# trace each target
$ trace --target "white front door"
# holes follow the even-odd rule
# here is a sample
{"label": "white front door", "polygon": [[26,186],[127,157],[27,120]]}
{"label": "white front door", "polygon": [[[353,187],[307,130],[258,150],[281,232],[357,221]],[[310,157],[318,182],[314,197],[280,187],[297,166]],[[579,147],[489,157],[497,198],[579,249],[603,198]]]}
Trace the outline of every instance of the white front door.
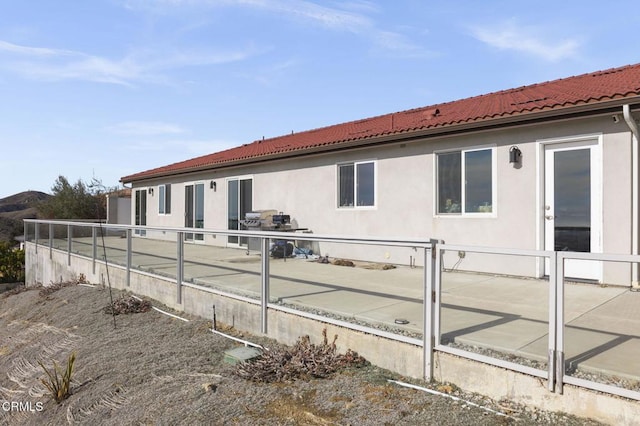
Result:
{"label": "white front door", "polygon": [[[601,163],[600,146],[597,138],[567,143],[548,144],[544,146],[544,163],[545,176],[543,213],[545,250],[601,253],[601,231],[602,213],[601,190]],[[602,263],[598,261],[574,260],[565,260],[565,277],[602,281]]]}

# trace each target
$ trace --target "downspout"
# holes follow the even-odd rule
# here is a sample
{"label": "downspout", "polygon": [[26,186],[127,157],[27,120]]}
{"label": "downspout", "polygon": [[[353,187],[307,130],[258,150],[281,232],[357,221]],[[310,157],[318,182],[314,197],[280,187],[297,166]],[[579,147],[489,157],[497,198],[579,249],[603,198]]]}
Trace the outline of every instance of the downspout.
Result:
{"label": "downspout", "polygon": [[[631,114],[629,104],[623,105],[623,116],[626,123],[632,133],[632,227],[632,255],[638,255],[639,225],[639,209],[638,202],[639,198],[638,167],[638,142],[640,138],[638,126]],[[636,288],[640,287],[639,277],[638,264],[632,264],[632,287]]]}

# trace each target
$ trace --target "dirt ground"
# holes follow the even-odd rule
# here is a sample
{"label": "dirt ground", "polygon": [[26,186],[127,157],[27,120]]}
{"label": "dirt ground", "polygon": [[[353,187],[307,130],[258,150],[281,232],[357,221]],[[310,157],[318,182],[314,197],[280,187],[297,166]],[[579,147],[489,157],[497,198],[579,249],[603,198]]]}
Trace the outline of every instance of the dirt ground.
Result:
{"label": "dirt ground", "polygon": [[[303,379],[288,383],[256,383],[240,378],[235,372],[235,367],[224,361],[224,352],[240,345],[236,342],[212,333],[210,321],[186,316],[191,322],[184,322],[153,310],[143,313],[120,315],[114,317],[103,312],[110,302],[109,289],[71,284],[47,295],[38,289],[0,295],[0,425],[44,425],[82,424],[101,425],[146,424],[277,425],[510,425],[549,424],[586,425],[598,423],[561,414],[529,410],[504,401],[493,401],[478,395],[464,393],[450,384],[412,382],[445,393],[447,397],[399,386],[387,380],[412,381],[373,366],[346,369],[325,379]],[[45,375],[38,361],[47,366],[64,365],[71,352],[76,353],[71,396],[59,404],[54,402],[40,381]],[[277,342],[258,336],[243,335],[245,339],[269,348],[277,348]],[[114,291],[113,298],[123,297],[124,293]],[[230,334],[241,335],[236,330],[227,330]]]}

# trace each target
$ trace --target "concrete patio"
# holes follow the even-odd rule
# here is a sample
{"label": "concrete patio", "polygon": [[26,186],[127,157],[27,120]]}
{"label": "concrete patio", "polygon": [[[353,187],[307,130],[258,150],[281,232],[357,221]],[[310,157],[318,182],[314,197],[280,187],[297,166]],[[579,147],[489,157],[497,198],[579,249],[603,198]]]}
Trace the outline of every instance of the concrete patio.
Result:
{"label": "concrete patio", "polygon": [[[362,264],[356,267],[339,266],[302,259],[271,259],[270,264],[270,302],[330,313],[344,319],[400,329],[421,338],[423,307],[423,268],[398,267],[388,270],[374,269],[375,265]],[[455,272],[442,272],[440,331],[442,344],[460,344],[489,349],[536,361],[544,365],[547,359],[549,327],[549,283],[544,280]],[[640,363],[637,359],[640,347],[640,294],[623,287],[611,287],[588,284],[565,283],[565,355],[567,375],[578,369],[636,380],[640,380]],[[184,244],[184,281],[256,299],[260,299],[260,255],[241,249],[223,248],[197,244]],[[176,279],[176,242],[138,238],[132,238],[132,266],[143,271]],[[105,237],[105,247],[98,248],[98,259],[105,257],[110,264],[126,265],[126,238]],[[73,238],[72,252],[91,257],[91,238]],[[66,250],[67,240],[54,240],[54,247]],[[399,325],[395,320],[406,320],[406,324]]]}

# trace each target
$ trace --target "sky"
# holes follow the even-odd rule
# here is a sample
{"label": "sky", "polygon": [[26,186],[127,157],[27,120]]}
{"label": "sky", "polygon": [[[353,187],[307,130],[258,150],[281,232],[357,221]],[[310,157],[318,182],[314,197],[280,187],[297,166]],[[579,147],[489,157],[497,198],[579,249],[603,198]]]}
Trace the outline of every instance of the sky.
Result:
{"label": "sky", "polygon": [[98,179],[107,187],[121,186],[120,177],[267,138],[375,116],[640,62],[637,38],[640,14],[635,1],[548,0],[466,1],[396,0],[381,1],[231,0],[0,0],[0,198],[30,189],[49,193],[60,174],[72,182]]}

